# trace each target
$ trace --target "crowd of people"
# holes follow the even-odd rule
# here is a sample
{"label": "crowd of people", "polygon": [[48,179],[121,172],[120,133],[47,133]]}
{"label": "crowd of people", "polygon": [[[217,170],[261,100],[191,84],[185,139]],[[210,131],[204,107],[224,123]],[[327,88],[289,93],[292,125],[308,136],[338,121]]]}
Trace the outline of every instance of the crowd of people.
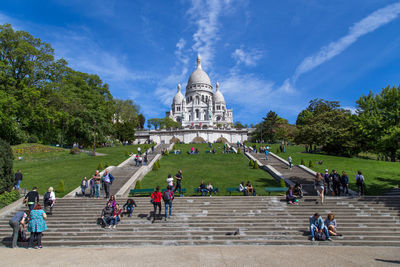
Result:
{"label": "crowd of people", "polygon": [[84,177],[81,181],[80,187],[81,187],[82,196],[84,197],[87,196],[86,191],[88,187],[90,192],[89,192],[88,196],[95,198],[93,197],[100,198],[101,196],[101,190],[104,189],[105,193],[105,197],[103,198],[109,198],[110,194],[111,186],[115,179],[108,169],[106,169],[103,174],[104,175],[100,175],[100,172],[97,170],[90,180],[88,182],[87,177]]}
{"label": "crowd of people", "polygon": [[[324,200],[324,196],[329,195],[337,196],[344,195],[349,195],[349,178],[345,171],[342,171],[341,176],[336,170],[332,170],[330,174],[327,168],[323,174],[318,172],[317,171],[314,183],[314,187],[320,197],[321,205]],[[358,189],[358,193],[360,196],[365,194],[365,179],[360,170],[356,173],[355,178],[356,185]]]}

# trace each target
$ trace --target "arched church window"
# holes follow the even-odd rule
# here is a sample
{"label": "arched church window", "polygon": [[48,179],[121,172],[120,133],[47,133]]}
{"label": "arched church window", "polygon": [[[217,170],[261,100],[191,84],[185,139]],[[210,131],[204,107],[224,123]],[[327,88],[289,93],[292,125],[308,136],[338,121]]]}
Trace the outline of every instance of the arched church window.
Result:
{"label": "arched church window", "polygon": [[221,120],[221,117],[219,116],[217,116],[216,120],[219,121]]}
{"label": "arched church window", "polygon": [[200,115],[200,111],[197,109],[196,108],[195,114],[195,118],[198,119],[199,119]]}
{"label": "arched church window", "polygon": [[202,95],[202,96],[201,99],[202,97],[202,102],[204,102],[204,95]]}

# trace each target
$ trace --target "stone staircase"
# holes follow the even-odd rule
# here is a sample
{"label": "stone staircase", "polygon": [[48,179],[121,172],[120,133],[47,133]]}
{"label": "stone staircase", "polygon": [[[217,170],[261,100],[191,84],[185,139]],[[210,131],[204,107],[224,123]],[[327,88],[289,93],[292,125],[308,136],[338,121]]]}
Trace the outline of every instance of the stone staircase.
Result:
{"label": "stone staircase", "polygon": [[[127,163],[127,164],[122,167],[116,167],[111,170],[111,174],[113,175],[115,179],[111,187],[110,191],[111,195],[115,195],[124,184],[138,171],[140,167],[136,166],[135,167],[135,162],[133,158]],[[155,148],[153,153],[150,152],[148,155],[148,162],[152,162],[151,161],[156,155],[161,153],[161,150],[165,149],[169,146],[165,144],[160,144]],[[104,196],[104,191],[103,189],[102,195]]]}
{"label": "stone staircase", "polygon": [[[173,216],[165,222],[164,219],[151,222],[150,213],[153,209],[148,197],[135,198],[137,205],[131,218],[124,217],[116,229],[103,229],[96,224],[96,219],[100,217],[101,211],[105,204],[105,199],[58,199],[53,212],[53,216],[49,216],[47,222],[49,229],[43,235],[43,246],[67,246],[71,247],[90,246],[121,246],[152,245],[311,245],[392,246],[400,246],[400,225],[399,221],[400,197],[389,196],[352,198],[348,197],[328,197],[323,205],[315,204],[316,197],[306,197],[300,200],[300,205],[296,206],[286,204],[281,197],[185,197],[175,199],[173,205]],[[344,235],[341,237],[333,237],[334,242],[310,242],[308,235],[308,217],[317,211],[325,218],[330,211],[335,214],[338,224],[338,231]],[[9,244],[11,229],[8,224],[11,214],[0,219],[0,237],[5,245]],[[239,228],[239,235],[226,235],[233,232]],[[125,203],[126,199],[118,199],[120,204]]]}
{"label": "stone staircase", "polygon": [[286,178],[290,180],[295,183],[298,182],[303,186],[304,193],[311,195],[315,195],[314,185],[314,181],[315,177],[298,166],[293,166],[291,170],[290,170],[289,166],[285,164],[274,156],[270,154],[267,161],[264,153],[252,153],[250,154],[262,163],[262,164],[266,165],[270,165],[279,172]]}

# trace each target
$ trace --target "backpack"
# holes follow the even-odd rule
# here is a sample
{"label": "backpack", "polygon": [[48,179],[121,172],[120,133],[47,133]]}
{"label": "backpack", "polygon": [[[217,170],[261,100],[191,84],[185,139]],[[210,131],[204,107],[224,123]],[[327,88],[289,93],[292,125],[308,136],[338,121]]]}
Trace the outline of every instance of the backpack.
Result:
{"label": "backpack", "polygon": [[316,240],[323,241],[327,240],[326,239],[326,236],[324,232],[317,232],[315,235]]}
{"label": "backpack", "polygon": [[50,202],[50,192],[46,192],[44,196],[44,203],[46,204]]}
{"label": "backpack", "polygon": [[169,191],[165,191],[163,195],[163,200],[166,202],[170,202],[172,200],[171,195],[171,190],[167,190]]}

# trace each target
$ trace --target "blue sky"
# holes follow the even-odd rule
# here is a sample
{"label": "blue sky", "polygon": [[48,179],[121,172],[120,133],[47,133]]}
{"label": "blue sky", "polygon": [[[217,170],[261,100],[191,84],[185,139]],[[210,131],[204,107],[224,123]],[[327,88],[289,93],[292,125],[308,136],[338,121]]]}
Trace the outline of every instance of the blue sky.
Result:
{"label": "blue sky", "polygon": [[114,97],[133,100],[139,105],[146,118],[163,117],[169,108],[178,82],[185,88],[189,75],[195,69],[197,52],[201,53],[203,68],[209,75],[214,86],[218,80],[228,106],[234,110],[234,121],[251,124],[259,122],[270,109],[294,123],[299,112],[306,107],[311,99],[318,98],[340,101],[342,106],[353,109],[358,98],[369,91],[378,92],[386,85],[400,85],[400,1],[378,0],[314,0],[248,1],[242,0],[166,1],[64,0],[47,1],[15,0],[3,0],[0,9],[0,23],[10,23],[17,29],[27,31],[53,46],[56,58],[65,58],[74,69],[85,72],[98,74],[109,86]]}

